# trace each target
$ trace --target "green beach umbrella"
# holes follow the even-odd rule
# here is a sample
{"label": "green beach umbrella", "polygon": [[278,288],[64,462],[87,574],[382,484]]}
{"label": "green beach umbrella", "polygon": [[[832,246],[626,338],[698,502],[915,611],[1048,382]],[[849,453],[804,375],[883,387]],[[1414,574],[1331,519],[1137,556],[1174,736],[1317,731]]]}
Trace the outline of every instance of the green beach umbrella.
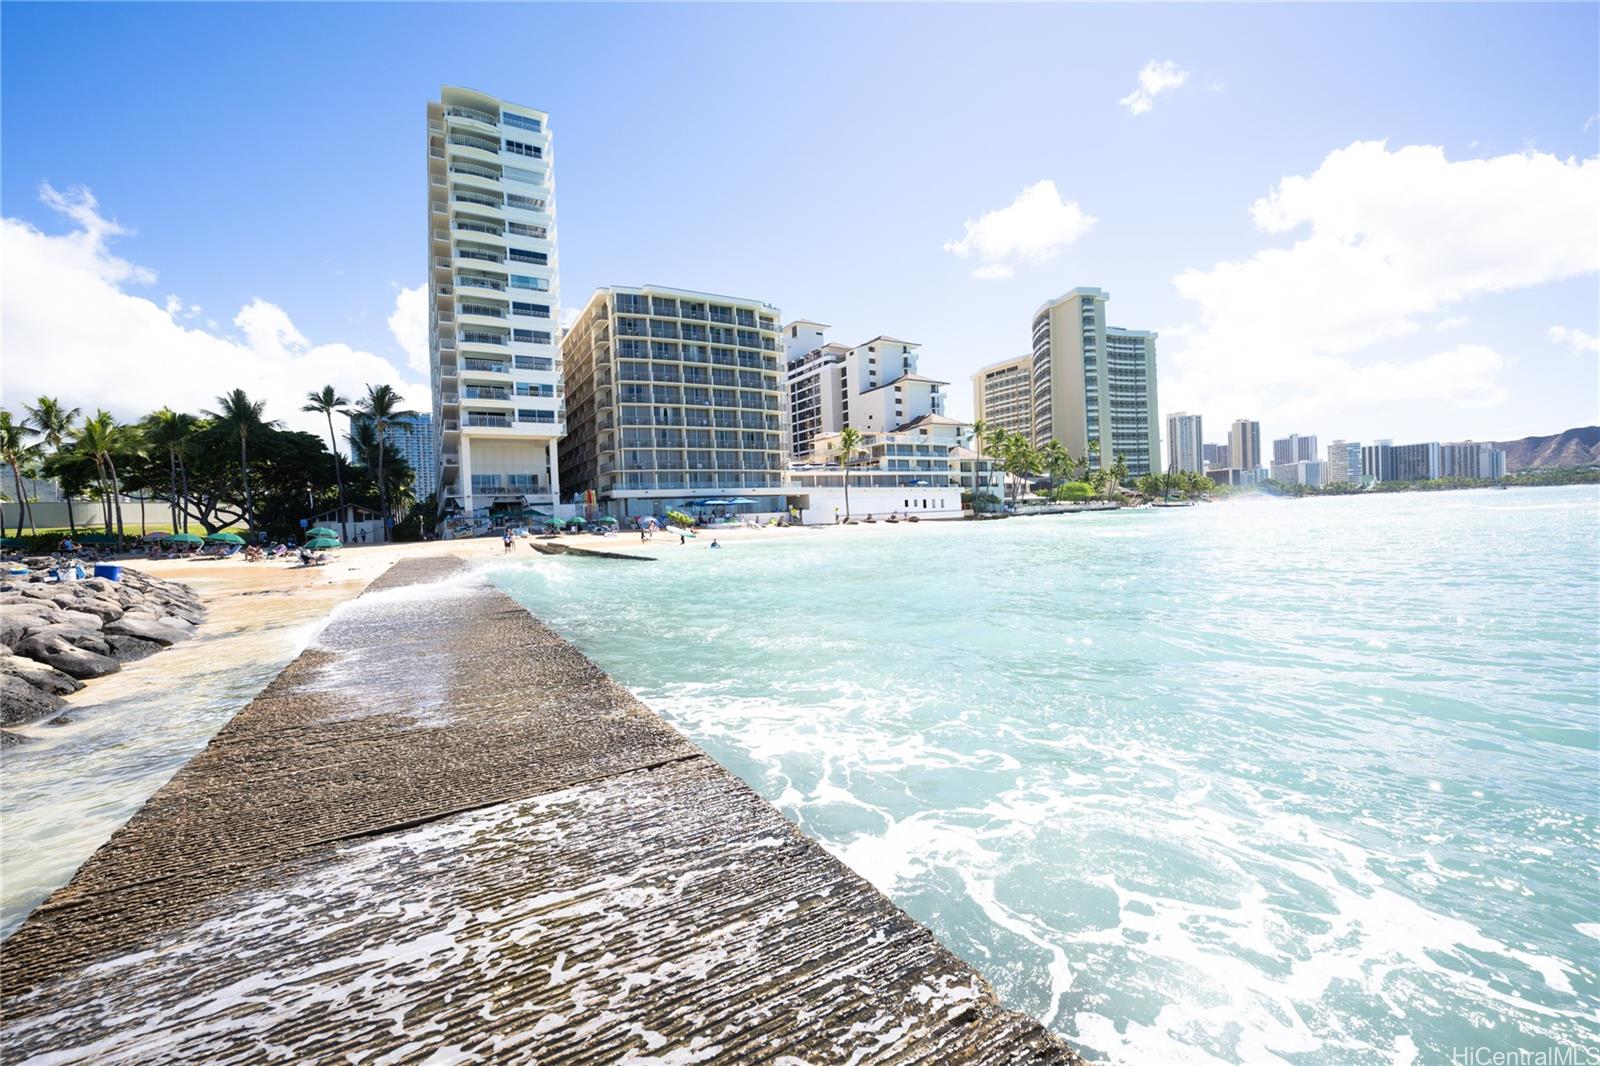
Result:
{"label": "green beach umbrella", "polygon": [[617,525],[619,520],[613,516],[607,515],[602,517],[597,520],[600,524]]}
{"label": "green beach umbrella", "polygon": [[306,535],[313,538],[320,537],[329,537],[338,538],[340,535],[338,531],[324,526],[318,526],[308,530]]}
{"label": "green beach umbrella", "polygon": [[167,544],[201,544],[205,541],[200,536],[193,534],[184,532],[182,533],[176,533],[165,539]]}
{"label": "green beach umbrella", "polygon": [[317,537],[306,542],[305,547],[309,549],[316,550],[336,549],[342,546],[338,539],[334,537]]}
{"label": "green beach umbrella", "polygon": [[567,520],[566,524],[570,526],[581,526],[586,524],[586,521],[580,516],[576,516]]}
{"label": "green beach umbrella", "polygon": [[242,538],[235,534],[226,532],[216,532],[208,535],[205,539],[206,543],[222,543],[238,545],[246,543]]}

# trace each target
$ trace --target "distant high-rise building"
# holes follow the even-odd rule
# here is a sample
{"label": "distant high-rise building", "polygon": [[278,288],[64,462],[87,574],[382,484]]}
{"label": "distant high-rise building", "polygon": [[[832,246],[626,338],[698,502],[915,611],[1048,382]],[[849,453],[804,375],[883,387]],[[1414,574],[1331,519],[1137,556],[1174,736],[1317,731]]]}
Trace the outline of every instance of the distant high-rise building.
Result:
{"label": "distant high-rise building", "polygon": [[1308,435],[1290,434],[1287,438],[1278,439],[1273,442],[1273,463],[1278,464],[1317,460],[1317,435]]}
{"label": "distant high-rise building", "polygon": [[1155,333],[1106,326],[1104,308],[1109,295],[1098,288],[1080,287],[1042,305],[1034,314],[1032,366],[1034,439],[1038,446],[1056,438],[1074,455],[1095,455],[1100,468],[1109,469],[1120,455],[1132,475],[1151,473],[1160,459]]}
{"label": "distant high-rise building", "polygon": [[438,488],[438,442],[430,413],[420,413],[389,426],[385,431],[385,447],[404,458],[414,473],[413,491],[419,501],[433,494]]}
{"label": "distant high-rise building", "polygon": [[1167,423],[1167,462],[1165,468],[1167,472],[1186,471],[1201,473],[1204,469],[1202,435],[1202,415],[1179,412],[1168,415]]}
{"label": "distant high-rise building", "polygon": [[1229,467],[1236,469],[1252,471],[1261,467],[1260,432],[1260,425],[1257,421],[1241,419],[1234,422],[1230,430],[1229,441]]}
{"label": "distant high-rise building", "polygon": [[1224,469],[1230,467],[1229,445],[1225,443],[1216,444],[1208,443],[1202,445],[1202,459],[1206,469]]}
{"label": "distant high-rise building", "polygon": [[1327,483],[1327,463],[1320,461],[1299,460],[1285,463],[1274,463],[1270,469],[1271,479],[1287,484],[1296,484],[1318,489]]}
{"label": "distant high-rise building", "polygon": [[1392,480],[1398,481],[1417,480],[1432,480],[1441,477],[1440,445],[1436,441],[1416,444],[1392,446],[1390,450],[1392,469]]}
{"label": "distant high-rise building", "polygon": [[1034,416],[1032,379],[1033,359],[1030,354],[1021,357],[992,364],[981,368],[972,375],[974,394],[974,419],[983,421],[990,430],[1002,429],[1008,433],[1020,433],[1032,438],[1034,431]]}
{"label": "distant high-rise building", "polygon": [[565,427],[555,325],[560,320],[550,132],[546,113],[463,88],[446,87],[427,108],[429,334],[434,428],[438,435],[439,487],[447,534],[478,532],[494,522],[520,521],[529,505],[553,505],[560,496],[557,445]]}
{"label": "distant high-rise building", "polygon": [[1488,443],[1466,441],[1441,444],[1440,449],[1440,477],[1476,478],[1496,480],[1505,476],[1505,452]]}
{"label": "distant high-rise building", "polygon": [[1327,447],[1327,462],[1328,466],[1327,479],[1329,483],[1346,483],[1359,484],[1363,481],[1362,466],[1362,449],[1360,443],[1337,440]]}
{"label": "distant high-rise building", "polygon": [[1392,440],[1379,440],[1361,448],[1361,469],[1364,480],[1376,482],[1394,480],[1393,467]]}

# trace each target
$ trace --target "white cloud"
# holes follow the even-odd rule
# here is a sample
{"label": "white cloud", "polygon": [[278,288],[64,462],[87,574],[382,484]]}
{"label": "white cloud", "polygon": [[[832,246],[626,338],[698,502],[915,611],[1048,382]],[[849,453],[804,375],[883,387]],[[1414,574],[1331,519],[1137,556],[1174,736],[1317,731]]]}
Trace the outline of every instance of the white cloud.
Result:
{"label": "white cloud", "polygon": [[1557,325],[1550,327],[1548,333],[1550,340],[1557,344],[1569,347],[1576,353],[1589,352],[1600,352],[1600,336],[1592,335],[1581,329]]}
{"label": "white cloud", "polygon": [[421,374],[430,373],[430,359],[427,332],[428,317],[427,304],[427,288],[425,283],[409,288],[400,288],[396,295],[394,310],[387,319],[387,323],[399,346],[406,354],[409,368]]}
{"label": "white cloud", "polygon": [[[1360,382],[1354,401],[1371,403],[1414,398],[1466,407],[1492,405],[1505,397],[1498,379],[1508,360],[1484,346],[1467,344],[1408,363],[1360,357],[1369,347],[1419,334],[1422,318],[1474,298],[1571,278],[1600,270],[1600,158],[1579,161],[1533,152],[1452,162],[1438,146],[1412,146],[1390,151],[1384,142],[1359,142],[1331,153],[1312,175],[1286,177],[1250,209],[1257,228],[1263,235],[1302,234],[1287,246],[1265,248],[1250,258],[1183,272],[1174,281],[1180,295],[1194,302],[1198,318],[1186,325],[1177,351],[1163,361],[1177,372],[1163,379],[1164,404],[1190,408],[1238,410],[1243,397],[1260,406],[1259,417],[1271,418],[1344,395],[1346,382]],[[1440,329],[1465,325],[1454,316],[1437,323]],[[1437,373],[1431,392],[1419,387]]]}
{"label": "white cloud", "polygon": [[1449,316],[1435,323],[1433,327],[1434,331],[1443,332],[1458,329],[1470,324],[1471,319],[1466,316]]}
{"label": "white cloud", "polygon": [[328,383],[353,400],[369,384],[393,384],[415,409],[429,405],[428,386],[409,380],[388,360],[342,343],[314,343],[303,335],[283,309],[257,297],[232,319],[243,341],[179,322],[200,310],[193,304],[184,312],[182,300],[156,301],[124,290],[129,286],[155,283],[156,273],[111,254],[107,239],[128,232],[103,216],[88,189],[75,188],[63,193],[45,185],[40,198],[75,224],[69,233],[54,236],[12,217],[0,220],[0,258],[7,267],[0,307],[5,347],[4,403],[11,407],[45,393],[89,411],[102,407],[129,421],[164,405],[192,412],[215,407],[215,397],[237,386],[267,403],[266,415],[294,428],[325,434],[325,422],[299,411],[306,394]]}
{"label": "white cloud", "polygon": [[[1134,115],[1144,114],[1153,108],[1156,97],[1181,87],[1188,79],[1190,72],[1180,68],[1171,61],[1152,61],[1145,65],[1138,74],[1138,87],[1118,102]],[[1216,90],[1220,90],[1220,85],[1213,83]]]}
{"label": "white cloud", "polygon": [[1011,204],[965,221],[965,234],[961,239],[948,241],[943,246],[944,250],[963,259],[976,256],[982,264],[973,271],[973,277],[992,280],[1012,277],[1016,261],[1038,264],[1049,261],[1065,246],[1075,241],[1094,226],[1096,219],[1086,214],[1076,202],[1064,202],[1053,180],[1043,180],[1025,188]]}

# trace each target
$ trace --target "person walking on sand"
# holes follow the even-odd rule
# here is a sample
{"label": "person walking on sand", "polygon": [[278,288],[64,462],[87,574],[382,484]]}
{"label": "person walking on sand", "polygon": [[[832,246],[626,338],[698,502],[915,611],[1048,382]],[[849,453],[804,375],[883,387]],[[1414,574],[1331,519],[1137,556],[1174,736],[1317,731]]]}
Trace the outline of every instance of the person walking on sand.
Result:
{"label": "person walking on sand", "polygon": [[503,534],[504,554],[510,554],[513,550],[513,535],[508,527]]}

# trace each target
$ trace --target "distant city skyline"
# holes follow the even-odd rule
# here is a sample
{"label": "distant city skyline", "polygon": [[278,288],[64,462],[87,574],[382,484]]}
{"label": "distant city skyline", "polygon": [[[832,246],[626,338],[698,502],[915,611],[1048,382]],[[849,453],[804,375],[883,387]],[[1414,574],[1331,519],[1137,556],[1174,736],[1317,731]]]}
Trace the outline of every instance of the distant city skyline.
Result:
{"label": "distant city skyline", "polygon": [[[572,309],[603,285],[664,281],[719,293],[761,292],[789,318],[818,315],[847,338],[885,330],[920,342],[923,374],[963,384],[977,368],[1028,353],[1030,312],[1078,285],[1114,292],[1107,324],[1158,332],[1160,409],[1340,439],[1506,440],[1600,422],[1600,241],[1600,122],[1594,97],[1600,13],[1594,6],[1126,7],[501,7],[496,40],[440,44],[437,6],[105,6],[11,5],[0,8],[0,168],[7,406],[49,391],[129,417],[165,403],[194,411],[240,385],[293,427],[316,429],[297,409],[307,388],[392,383],[420,410],[428,401],[426,276],[416,249],[425,191],[416,114],[446,84],[464,84],[561,115],[562,269]],[[669,165],[638,166],[638,144],[672,145],[684,115],[713,115],[727,151],[673,153]],[[931,183],[879,162],[936,143],[960,155],[961,181]],[[1089,33],[1104,44],[1069,67],[1049,61],[1063,32]],[[647,108],[629,86],[591,76],[617,67],[658,71]],[[817,55],[862,73],[845,86],[807,77]],[[533,68],[517,43],[532,33],[562,43]],[[197,130],[232,132],[192,167]],[[1369,75],[1352,85],[1341,57],[1359,44]],[[715,77],[663,59],[718,56]],[[60,123],[60,114],[94,115],[93,138]],[[970,389],[954,388],[949,414],[971,417]],[[1486,83],[1487,66],[1518,68],[1511,84]],[[1038,137],[1071,113],[1073,137]],[[868,162],[808,167],[807,158]]]}

